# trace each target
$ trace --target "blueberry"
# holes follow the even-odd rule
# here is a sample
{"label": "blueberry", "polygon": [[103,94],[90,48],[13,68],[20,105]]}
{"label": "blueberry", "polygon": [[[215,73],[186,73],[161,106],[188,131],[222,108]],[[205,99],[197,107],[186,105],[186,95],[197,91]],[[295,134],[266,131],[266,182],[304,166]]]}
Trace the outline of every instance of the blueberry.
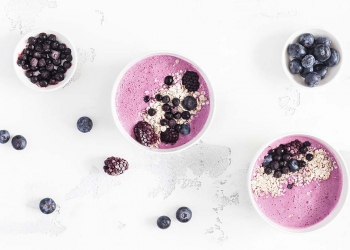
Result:
{"label": "blueberry", "polygon": [[60,55],[60,59],[66,59],[67,55],[62,53]]}
{"label": "blueberry", "polygon": [[162,110],[165,112],[169,112],[171,109],[170,105],[169,104],[165,104],[162,106]]}
{"label": "blueberry", "polygon": [[9,141],[10,137],[10,135],[8,131],[6,130],[0,130],[0,143],[3,144],[7,143]]}
{"label": "blueberry", "polygon": [[36,58],[32,58],[30,61],[30,66],[35,67],[36,67],[38,63],[38,59]]}
{"label": "blueberry", "polygon": [[294,43],[296,44],[290,44],[288,47],[288,53],[291,57],[295,58],[299,58],[299,59],[303,58],[306,54],[306,50],[305,47],[298,43]]}
{"label": "blueberry", "polygon": [[269,165],[269,166],[272,170],[276,170],[279,169],[280,166],[278,161],[272,161]]}
{"label": "blueberry", "polygon": [[39,207],[42,213],[46,214],[50,214],[55,211],[56,207],[56,204],[53,199],[49,198],[45,198],[41,200],[39,204]]}
{"label": "blueberry", "polygon": [[159,94],[158,93],[155,97],[156,100],[158,101],[162,101],[162,96]]}
{"label": "blueberry", "polygon": [[289,65],[289,69],[292,74],[299,74],[303,68],[301,63],[300,59],[292,59],[294,60],[290,61]]}
{"label": "blueberry", "polygon": [[282,159],[281,155],[274,155],[273,158],[274,159],[272,160],[279,161]]}
{"label": "blueberry", "polygon": [[65,61],[69,61],[69,62],[73,60],[73,59],[72,55],[67,55],[65,59],[67,60]]}
{"label": "blueberry", "polygon": [[57,73],[55,76],[55,80],[60,81],[64,80],[64,74],[62,73]]}
{"label": "blueberry", "polygon": [[53,42],[56,41],[56,36],[54,34],[50,34],[48,37],[49,40]]}
{"label": "blueberry", "polygon": [[145,98],[144,99],[143,98],[144,102],[146,102],[146,103],[150,101],[150,97],[147,95],[143,97]]}
{"label": "blueberry", "polygon": [[27,64],[26,64],[22,66],[22,69],[26,70],[29,69],[29,65]]}
{"label": "blueberry", "polygon": [[162,216],[158,218],[157,221],[157,226],[162,229],[167,229],[171,224],[171,219],[167,216]]}
{"label": "blueberry", "polygon": [[39,81],[39,86],[42,87],[47,87],[48,86],[48,82],[46,80],[43,80]]}
{"label": "blueberry", "polygon": [[93,127],[93,123],[91,119],[88,117],[84,116],[80,118],[79,118],[77,122],[77,127],[79,131],[83,133],[87,133],[87,132],[91,131],[92,127]]}
{"label": "blueberry", "polygon": [[305,141],[303,144],[303,146],[307,147],[311,146],[311,143],[309,141]]}
{"label": "blueberry", "polygon": [[289,173],[289,169],[288,166],[284,166],[283,168],[282,166],[281,172],[284,174],[288,174]]}
{"label": "blueberry", "polygon": [[35,45],[34,44],[30,44],[26,47],[30,50],[33,51],[35,49]]}
{"label": "blueberry", "polygon": [[303,67],[306,68],[310,68],[314,65],[315,61],[315,59],[313,55],[307,55],[302,59],[302,63],[301,61]]}
{"label": "blueberry", "polygon": [[306,154],[306,157],[305,158],[309,161],[313,160],[313,158],[314,158],[312,154]]}
{"label": "blueberry", "polygon": [[178,98],[173,98],[172,103],[175,107],[179,106],[180,102],[180,99]]}
{"label": "blueberry", "polygon": [[308,74],[307,73],[307,77],[306,75],[304,82],[305,80],[305,84],[309,87],[313,87],[318,84],[321,80],[321,76],[317,73],[316,72],[312,72]]}
{"label": "blueberry", "polygon": [[270,175],[272,173],[272,169],[270,167],[266,167],[264,171],[265,174]]}
{"label": "blueberry", "polygon": [[174,80],[172,76],[168,75],[170,76],[166,76],[164,79],[164,83],[167,85],[172,85]]}
{"label": "blueberry", "polygon": [[180,119],[181,117],[181,113],[179,112],[175,112],[177,113],[173,114],[173,117],[176,119]]}
{"label": "blueberry", "polygon": [[179,132],[183,135],[188,135],[190,132],[191,131],[190,126],[188,123],[184,123],[186,124],[182,124],[181,129]]}
{"label": "blueberry", "polygon": [[45,33],[40,33],[39,35],[40,39],[45,40],[47,39],[47,34]]}
{"label": "blueberry", "polygon": [[309,33],[304,33],[306,34],[302,34],[299,38],[299,43],[304,46],[304,47],[309,48],[314,44],[315,39],[313,35]]}
{"label": "blueberry", "polygon": [[301,160],[299,162],[298,160],[299,168],[302,168],[306,166],[306,162]]}
{"label": "blueberry", "polygon": [[293,184],[288,184],[287,187],[288,189],[292,189],[293,188]]}
{"label": "blueberry", "polygon": [[290,155],[288,154],[283,154],[282,157],[283,160],[286,161],[290,160]]}
{"label": "blueberry", "polygon": [[172,119],[173,118],[173,114],[170,112],[166,112],[165,114],[165,118],[168,120]]}
{"label": "blueberry", "polygon": [[304,78],[306,78],[306,77],[309,73],[313,72],[313,67],[309,68],[303,68],[301,72],[300,71],[300,75]]}
{"label": "blueberry", "polygon": [[25,72],[26,77],[31,78],[33,76],[33,72],[29,70]]}
{"label": "blueberry", "polygon": [[71,49],[69,48],[67,48],[62,52],[67,55],[71,55]]}
{"label": "blueberry", "polygon": [[29,37],[28,39],[28,43],[31,44],[35,44],[37,39],[38,38],[33,37]]}
{"label": "blueberry", "polygon": [[284,152],[284,145],[280,145],[276,150],[276,152],[278,155],[282,155]]}
{"label": "blueberry", "polygon": [[182,106],[187,110],[194,110],[197,106],[197,101],[194,97],[190,96],[186,96],[183,100],[182,102]]}
{"label": "blueberry", "polygon": [[161,119],[160,122],[161,126],[165,126],[168,125],[168,120],[164,119]]}
{"label": "blueberry", "polygon": [[272,163],[273,157],[272,159],[272,155],[267,155],[264,159],[264,160],[262,164],[262,166],[267,166],[271,161]]}
{"label": "blueberry", "polygon": [[151,108],[149,109],[148,110],[148,115],[153,116],[156,114],[156,110],[152,108]]}
{"label": "blueberry", "polygon": [[34,52],[33,56],[38,59],[42,58],[41,57],[41,56],[40,52]]}
{"label": "blueberry", "polygon": [[191,114],[187,111],[184,111],[181,115],[181,117],[185,120],[189,120],[191,118]]}
{"label": "blueberry", "polygon": [[40,44],[36,44],[35,47],[35,51],[38,52],[42,52],[43,50],[42,45]]}
{"label": "blueberry", "polygon": [[280,178],[282,176],[282,172],[280,170],[276,170],[276,172],[275,170],[273,176],[276,178]]}
{"label": "blueberry", "polygon": [[61,60],[59,59],[53,59],[52,62],[55,66],[59,66],[61,64]]}
{"label": "blueberry", "polygon": [[180,132],[182,128],[182,125],[180,124],[176,124],[175,127],[174,127],[177,132]]}
{"label": "blueberry", "polygon": [[328,37],[322,36],[320,38],[319,36],[316,40],[316,44],[322,44],[327,46],[330,47],[331,43],[331,41]]}
{"label": "blueberry", "polygon": [[181,207],[177,210],[176,215],[176,217],[179,222],[185,223],[191,220],[192,216],[192,211],[187,207]]}
{"label": "blueberry", "polygon": [[38,60],[38,65],[39,67],[43,67],[46,66],[46,62],[45,59],[41,58],[42,59]]}
{"label": "blueberry", "polygon": [[26,147],[27,143],[26,139],[22,136],[21,135],[17,135],[13,137],[11,142],[14,149],[18,150],[22,150]]}
{"label": "blueberry", "polygon": [[162,102],[166,104],[170,102],[170,97],[167,95],[162,97]]}
{"label": "blueberry", "polygon": [[36,82],[37,84],[38,78],[35,76],[34,76],[30,78],[30,81],[35,84]]}
{"label": "blueberry", "polygon": [[338,51],[332,48],[330,49],[331,51],[331,55],[329,59],[324,62],[325,65],[329,67],[332,67],[338,64],[340,59],[340,55],[339,55]]}
{"label": "blueberry", "polygon": [[60,51],[64,51],[66,49],[66,45],[64,43],[60,43],[62,44],[59,44],[58,48]]}
{"label": "blueberry", "polygon": [[330,47],[323,44],[319,44],[314,48],[314,52],[313,54],[316,60],[321,61],[319,62],[324,62],[330,58],[331,54],[331,52]]}
{"label": "blueberry", "polygon": [[51,48],[55,50],[58,49],[59,43],[56,41],[55,41],[50,44]]}
{"label": "blueberry", "polygon": [[62,67],[63,66],[58,66],[57,68],[57,72],[60,73],[65,73],[67,71],[66,68]]}
{"label": "blueberry", "polygon": [[321,80],[325,78],[328,72],[328,67],[322,64],[316,64],[318,65],[314,65],[313,70],[313,71],[317,73],[321,76]]}
{"label": "blueberry", "polygon": [[293,160],[288,161],[288,167],[290,172],[297,172],[299,169],[299,165],[297,160],[295,159],[291,159]]}
{"label": "blueberry", "polygon": [[176,121],[172,119],[171,119],[168,121],[168,125],[170,128],[174,128],[176,125]]}
{"label": "blueberry", "polygon": [[69,69],[72,65],[72,63],[67,61],[66,60],[63,64],[63,67],[67,69]]}
{"label": "blueberry", "polygon": [[49,79],[50,77],[50,73],[47,71],[45,70],[41,72],[41,74],[44,80],[45,79]]}

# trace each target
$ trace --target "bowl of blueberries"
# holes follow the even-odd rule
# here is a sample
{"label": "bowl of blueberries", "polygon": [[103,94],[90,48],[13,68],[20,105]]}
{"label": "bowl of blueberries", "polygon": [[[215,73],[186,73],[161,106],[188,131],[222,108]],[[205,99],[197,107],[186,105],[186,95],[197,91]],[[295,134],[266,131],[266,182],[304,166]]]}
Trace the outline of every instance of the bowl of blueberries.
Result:
{"label": "bowl of blueberries", "polygon": [[21,82],[32,89],[45,92],[59,89],[66,85],[73,76],[77,67],[77,51],[73,44],[66,36],[59,32],[51,30],[39,29],[41,30],[33,30],[22,37],[16,46],[13,57],[13,61],[14,69]]}
{"label": "bowl of blueberries", "polygon": [[340,43],[333,34],[326,30],[321,28],[305,28],[295,32],[289,37],[284,46],[282,54],[282,65],[287,77],[300,86],[303,86],[309,88],[323,86],[331,82],[334,82],[341,68],[343,59],[342,56],[342,48]]}

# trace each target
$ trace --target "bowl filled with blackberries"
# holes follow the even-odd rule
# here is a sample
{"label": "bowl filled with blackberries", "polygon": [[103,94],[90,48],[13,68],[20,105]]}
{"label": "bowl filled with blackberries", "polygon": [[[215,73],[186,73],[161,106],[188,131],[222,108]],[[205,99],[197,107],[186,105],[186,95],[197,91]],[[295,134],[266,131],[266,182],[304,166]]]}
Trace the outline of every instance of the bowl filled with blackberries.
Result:
{"label": "bowl filled with blackberries", "polygon": [[32,31],[22,37],[15,48],[13,57],[14,69],[21,82],[32,89],[40,91],[51,91],[59,89],[66,85],[73,76],[76,70],[77,64],[77,51],[73,44],[68,37],[57,31],[40,29]]}
{"label": "bowl filled with blackberries", "polygon": [[337,38],[327,30],[320,28],[304,28],[292,34],[285,43],[282,54],[282,65],[287,77],[300,86],[311,88],[323,86],[335,81],[341,69],[343,57],[341,44]]}

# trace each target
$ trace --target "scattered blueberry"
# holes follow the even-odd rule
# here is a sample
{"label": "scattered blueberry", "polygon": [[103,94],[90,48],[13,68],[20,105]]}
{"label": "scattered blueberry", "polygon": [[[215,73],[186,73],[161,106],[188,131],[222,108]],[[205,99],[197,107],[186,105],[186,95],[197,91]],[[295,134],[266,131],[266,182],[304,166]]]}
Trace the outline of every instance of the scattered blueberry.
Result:
{"label": "scattered blueberry", "polygon": [[272,170],[276,170],[279,169],[280,166],[278,161],[272,161],[269,165],[269,166]]}
{"label": "scattered blueberry", "polygon": [[321,80],[325,78],[328,72],[328,67],[326,65],[320,64],[316,64],[318,65],[314,65],[313,70],[313,72],[317,73],[321,76]]}
{"label": "scattered blueberry", "polygon": [[293,74],[299,74],[302,70],[303,69],[300,59],[292,59],[294,60],[290,61],[289,68],[290,72]]}
{"label": "scattered blueberry", "polygon": [[290,173],[291,172],[297,172],[299,169],[299,165],[297,160],[295,159],[291,159],[293,160],[288,161],[288,165]]}
{"label": "scattered blueberry", "polygon": [[180,119],[181,117],[181,113],[179,112],[175,112],[177,113],[173,114],[173,117],[176,119]]}
{"label": "scattered blueberry", "polygon": [[308,148],[304,146],[299,149],[300,153],[304,154],[307,153],[308,149]]}
{"label": "scattered blueberry", "polygon": [[80,118],[79,118],[77,122],[77,127],[80,132],[85,133],[90,132],[93,126],[93,122],[92,121],[89,117],[84,116]]}
{"label": "scattered blueberry", "polygon": [[312,154],[306,154],[305,158],[309,161],[313,160],[313,158],[314,158]]}
{"label": "scattered blueberry", "polygon": [[304,33],[306,34],[302,34],[299,38],[299,43],[305,47],[308,48],[312,47],[312,46],[314,43],[315,39],[313,35],[309,33]]}
{"label": "scattered blueberry", "polygon": [[313,87],[317,85],[318,85],[321,80],[321,76],[317,73],[316,72],[312,72],[308,74],[307,74],[304,81],[305,81],[305,84],[309,87]]}
{"label": "scattered blueberry", "polygon": [[156,110],[152,108],[151,108],[149,109],[148,110],[148,115],[153,116],[156,114]]}
{"label": "scattered blueberry", "polygon": [[144,98],[144,102],[146,102],[146,103],[150,101],[150,98],[147,94]]}
{"label": "scattered blueberry", "polygon": [[8,131],[6,130],[0,130],[0,143],[3,144],[7,143],[9,141],[10,137],[10,135]]}
{"label": "scattered blueberry", "polygon": [[172,85],[174,80],[172,76],[168,75],[170,76],[166,76],[164,80],[164,83],[167,85]]}
{"label": "scattered blueberry", "polygon": [[191,118],[191,114],[187,111],[184,111],[181,115],[181,117],[185,120],[189,120]]}
{"label": "scattered blueberry", "polygon": [[179,132],[184,135],[188,135],[189,134],[191,130],[190,129],[190,125],[187,123],[183,124],[182,123],[181,130]]}
{"label": "scattered blueberry", "polygon": [[340,56],[338,51],[332,48],[330,48],[331,52],[331,55],[329,59],[324,62],[325,65],[329,67],[332,67],[338,64],[340,59]]}
{"label": "scattered blueberry", "polygon": [[176,217],[179,222],[185,223],[191,220],[192,216],[192,211],[187,207],[181,207],[177,210],[176,215]]}
{"label": "scattered blueberry", "polygon": [[314,65],[315,61],[315,59],[313,55],[306,55],[302,60],[302,66],[305,68],[310,68]]}
{"label": "scattered blueberry", "polygon": [[282,172],[280,170],[276,170],[276,172],[275,170],[273,176],[276,178],[280,178],[282,176]]}
{"label": "scattered blueberry", "polygon": [[190,96],[186,96],[183,100],[182,102],[182,106],[187,110],[194,110],[197,106],[197,101],[194,97]]}
{"label": "scattered blueberry", "polygon": [[290,155],[286,153],[287,154],[283,154],[282,157],[283,160],[286,161],[290,160]]}
{"label": "scattered blueberry", "polygon": [[305,141],[303,144],[303,146],[307,147],[311,146],[311,143],[309,141]]}
{"label": "scattered blueberry", "polygon": [[180,124],[176,124],[175,127],[174,127],[177,132],[180,132],[182,128],[182,125]]}
{"label": "scattered blueberry", "polygon": [[325,45],[329,47],[331,46],[331,41],[328,37],[322,36],[320,38],[319,36],[316,40],[316,44],[321,44]]}
{"label": "scattered blueberry", "polygon": [[293,188],[293,184],[288,184],[287,187],[288,189],[292,189]]}
{"label": "scattered blueberry", "polygon": [[26,138],[20,135],[17,135],[13,137],[11,142],[14,149],[18,150],[22,150],[26,147],[27,143],[26,139],[24,139]]}
{"label": "scattered blueberry", "polygon": [[288,53],[291,57],[300,59],[304,57],[306,55],[306,51],[305,47],[298,43],[294,43],[296,44],[290,44],[288,47]]}
{"label": "scattered blueberry", "polygon": [[171,219],[167,216],[162,216],[158,218],[157,221],[157,226],[162,229],[167,229],[171,224]]}
{"label": "scattered blueberry", "polygon": [[314,52],[313,54],[316,60],[321,61],[319,62],[324,62],[330,58],[331,54],[331,52],[330,47],[323,44],[319,44],[314,48]]}
{"label": "scattered blueberry", "polygon": [[42,87],[47,87],[48,86],[48,82],[46,80],[43,80],[39,81],[39,86]]}
{"label": "scattered blueberry", "polygon": [[267,166],[271,161],[272,163],[273,158],[272,160],[272,155],[267,155],[264,159],[263,163],[262,164],[263,166]]}
{"label": "scattered blueberry", "polygon": [[168,125],[168,120],[164,119],[160,120],[160,122],[161,126],[165,126]]}
{"label": "scattered blueberry", "polygon": [[55,211],[56,207],[56,204],[53,199],[49,198],[45,198],[41,200],[39,204],[39,207],[42,213],[46,214],[50,214]]}
{"label": "scattered blueberry", "polygon": [[165,105],[166,104],[170,102],[170,97],[167,95],[162,97],[162,101]]}

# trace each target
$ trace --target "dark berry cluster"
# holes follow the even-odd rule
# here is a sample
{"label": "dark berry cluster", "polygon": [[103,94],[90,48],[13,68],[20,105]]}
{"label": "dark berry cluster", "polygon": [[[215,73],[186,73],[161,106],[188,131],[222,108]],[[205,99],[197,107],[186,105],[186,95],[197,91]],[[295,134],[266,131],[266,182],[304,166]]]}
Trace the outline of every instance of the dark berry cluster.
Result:
{"label": "dark berry cluster", "polygon": [[339,51],[329,47],[331,46],[331,41],[328,37],[322,36],[316,39],[313,35],[309,33],[305,33],[300,36],[298,43],[290,44],[288,48],[288,54],[294,58],[289,65],[290,72],[293,74],[300,74],[304,79],[305,84],[309,87],[313,87],[317,85],[321,80],[325,78],[328,72],[328,67],[332,67],[338,64],[340,59]]}
{"label": "dark berry cluster", "polygon": [[113,176],[122,174],[128,169],[129,165],[127,161],[121,158],[117,157],[109,157],[104,161],[104,165],[105,164],[103,168],[106,173]]}
{"label": "dark berry cluster", "polygon": [[[281,178],[282,174],[286,174],[290,172],[296,172],[300,169],[306,166],[306,162],[302,160],[297,160],[296,157],[301,154],[304,155],[308,152],[308,148],[312,144],[308,141],[302,142],[298,140],[295,140],[291,142],[286,144],[281,144],[277,147],[268,151],[268,155],[265,156],[262,165],[265,168],[264,171],[268,175],[273,173],[274,178]],[[307,160],[312,160],[313,157],[312,154],[307,154]]]}
{"label": "dark berry cluster", "polygon": [[64,80],[66,71],[71,67],[73,58],[71,54],[72,53],[71,49],[66,46],[66,44],[59,42],[54,34],[41,33],[36,37],[29,37],[26,47],[19,56],[16,64],[25,70],[25,74],[33,84],[36,84],[41,87],[46,87],[49,85],[54,85]]}

